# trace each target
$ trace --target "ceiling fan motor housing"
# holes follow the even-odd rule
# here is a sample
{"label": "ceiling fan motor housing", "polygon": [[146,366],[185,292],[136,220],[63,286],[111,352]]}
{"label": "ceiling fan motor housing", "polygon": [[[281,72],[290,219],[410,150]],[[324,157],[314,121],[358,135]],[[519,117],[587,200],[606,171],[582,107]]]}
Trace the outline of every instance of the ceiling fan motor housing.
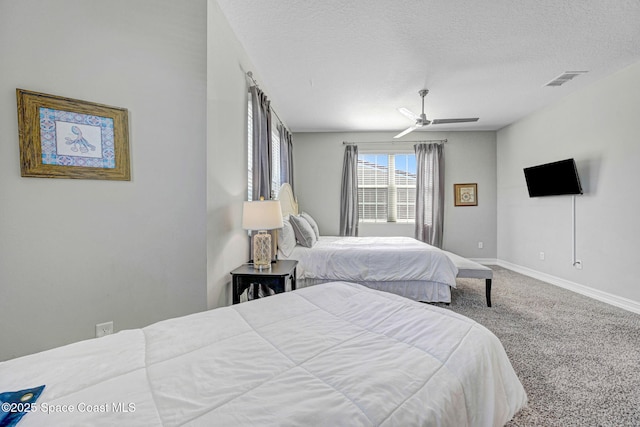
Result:
{"label": "ceiling fan motor housing", "polygon": [[424,99],[427,94],[428,94],[429,90],[427,89],[423,89],[419,91],[419,94],[422,98],[422,113],[420,114],[420,118],[416,121],[416,125],[419,126],[426,126],[430,124],[431,123],[428,119],[427,121],[426,115],[424,111]]}

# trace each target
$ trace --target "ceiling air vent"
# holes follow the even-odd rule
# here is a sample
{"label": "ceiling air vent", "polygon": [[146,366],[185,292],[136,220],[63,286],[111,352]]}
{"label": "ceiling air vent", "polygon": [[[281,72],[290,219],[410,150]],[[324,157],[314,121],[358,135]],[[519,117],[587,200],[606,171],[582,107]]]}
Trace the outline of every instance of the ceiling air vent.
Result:
{"label": "ceiling air vent", "polygon": [[556,78],[545,85],[549,87],[558,87],[580,75],[589,72],[587,71],[566,71]]}

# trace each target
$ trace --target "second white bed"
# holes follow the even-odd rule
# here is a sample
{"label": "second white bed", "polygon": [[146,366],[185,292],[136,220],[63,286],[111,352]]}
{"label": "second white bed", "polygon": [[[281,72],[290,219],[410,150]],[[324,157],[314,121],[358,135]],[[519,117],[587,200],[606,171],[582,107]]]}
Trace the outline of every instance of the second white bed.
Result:
{"label": "second white bed", "polygon": [[279,254],[280,259],[294,259],[299,261],[297,271],[298,287],[338,280],[342,280],[359,283],[371,288],[387,291],[419,301],[440,302],[450,302],[450,288],[456,286],[457,269],[443,251],[412,238],[404,237],[351,237],[321,236],[312,248],[297,245],[289,255]]}
{"label": "second white bed", "polygon": [[[278,245],[278,258],[298,260],[297,275],[297,286],[302,287],[339,280],[358,283],[373,289],[389,292],[418,301],[450,303],[451,299],[451,288],[456,286],[457,267],[442,250],[412,238],[406,237],[353,237],[321,236],[316,223],[317,242],[308,247],[294,243],[283,245],[292,249],[286,253]],[[290,185],[286,183],[280,187],[279,194],[283,218],[300,215],[299,207]]]}

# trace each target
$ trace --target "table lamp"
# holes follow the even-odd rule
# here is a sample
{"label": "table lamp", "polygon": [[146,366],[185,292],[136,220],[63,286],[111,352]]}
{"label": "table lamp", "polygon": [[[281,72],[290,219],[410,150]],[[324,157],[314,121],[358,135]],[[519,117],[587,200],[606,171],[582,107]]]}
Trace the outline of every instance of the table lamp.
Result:
{"label": "table lamp", "polygon": [[259,231],[253,237],[253,260],[254,268],[262,269],[265,268],[271,268],[272,251],[271,236],[267,231],[283,227],[283,222],[280,201],[276,200],[262,200],[258,201],[248,201],[244,202],[243,210],[242,227],[247,230]]}

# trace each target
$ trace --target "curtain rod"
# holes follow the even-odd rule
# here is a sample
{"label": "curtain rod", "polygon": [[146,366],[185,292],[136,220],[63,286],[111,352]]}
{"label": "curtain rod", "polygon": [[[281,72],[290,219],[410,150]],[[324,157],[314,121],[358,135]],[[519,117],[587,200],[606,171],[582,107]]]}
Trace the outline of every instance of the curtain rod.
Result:
{"label": "curtain rod", "polygon": [[448,139],[437,139],[435,140],[430,140],[408,141],[399,141],[395,140],[387,141],[367,141],[353,142],[343,141],[343,145],[347,145],[368,144],[389,143],[393,144],[402,143],[417,143],[434,142],[443,143],[441,144],[447,143]]}
{"label": "curtain rod", "polygon": [[[282,126],[290,133],[292,133],[280,118],[275,110],[270,106],[269,108],[271,112],[275,115]],[[246,76],[253,82],[256,87],[260,87],[259,86],[256,80],[254,79],[252,71],[246,71]]]}

